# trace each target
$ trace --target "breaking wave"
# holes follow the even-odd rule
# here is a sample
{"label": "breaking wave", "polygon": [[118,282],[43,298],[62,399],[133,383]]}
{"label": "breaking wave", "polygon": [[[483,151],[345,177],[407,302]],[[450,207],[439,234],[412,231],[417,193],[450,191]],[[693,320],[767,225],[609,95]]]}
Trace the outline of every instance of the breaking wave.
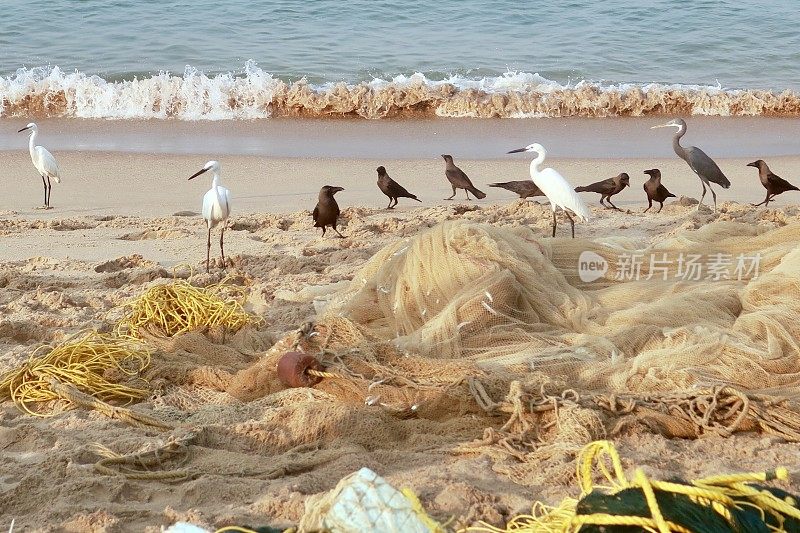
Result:
{"label": "breaking wave", "polygon": [[68,117],[114,119],[165,119],[198,120],[249,119],[273,117],[361,117],[370,119],[404,117],[465,117],[488,118],[645,116],[651,115],[800,116],[800,94],[790,91],[778,92],[767,90],[731,90],[720,87],[654,84],[624,84],[612,85],[589,82],[563,85],[535,74],[511,72],[495,77],[477,80],[459,76],[437,81],[420,74],[352,84],[344,83],[313,85],[304,80],[287,82],[277,78],[248,62],[242,75],[224,74],[209,76],[188,66],[182,76],[164,72],[142,79],[112,81],[80,72],[65,72],[57,67],[20,68],[13,76],[0,77],[0,117]]}

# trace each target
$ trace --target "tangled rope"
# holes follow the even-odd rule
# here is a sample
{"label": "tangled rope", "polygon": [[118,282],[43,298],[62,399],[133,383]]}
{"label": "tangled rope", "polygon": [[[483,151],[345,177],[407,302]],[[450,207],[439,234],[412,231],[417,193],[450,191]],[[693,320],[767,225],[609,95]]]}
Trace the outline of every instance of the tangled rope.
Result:
{"label": "tangled rope", "polygon": [[568,388],[558,395],[548,394],[542,389],[535,393],[525,391],[518,381],[511,382],[509,394],[504,401],[494,402],[477,379],[469,379],[468,389],[478,405],[487,412],[501,412],[511,415],[501,430],[506,431],[517,421],[529,426],[528,415],[554,411],[566,406],[576,406],[603,411],[620,419],[610,433],[616,434],[627,424],[635,421],[644,422],[670,437],[695,438],[710,435],[728,437],[739,431],[758,429],[793,442],[800,442],[800,414],[786,407],[787,400],[748,393],[727,385],[714,386],[709,389],[677,393],[582,394]]}
{"label": "tangled rope", "polygon": [[104,458],[94,464],[94,469],[101,474],[113,476],[121,476],[128,479],[147,480],[158,480],[170,482],[184,481],[192,477],[193,473],[188,469],[182,468],[190,458],[190,444],[196,436],[193,432],[180,438],[172,438],[162,446],[147,452],[124,455],[119,454],[100,444],[95,444],[93,448],[95,452]]}
{"label": "tangled rope", "polygon": [[177,280],[170,283],[153,286],[133,301],[126,304],[127,312],[117,325],[117,333],[122,337],[140,339],[140,329],[148,329],[168,337],[202,328],[224,327],[227,331],[235,332],[247,325],[257,321],[256,317],[245,312],[243,308],[246,292],[244,288],[230,285],[227,278],[218,283],[204,287],[196,287],[184,280]]}
{"label": "tangled rope", "polygon": [[[695,480],[688,483],[650,480],[641,469],[636,469],[632,480],[626,478],[619,455],[610,441],[595,441],[583,448],[577,463],[577,474],[581,492],[580,500],[566,497],[558,507],[549,507],[537,502],[529,515],[521,515],[513,518],[503,530],[484,523],[467,529],[471,533],[574,533],[587,526],[601,526],[591,531],[611,530],[607,526],[626,526],[659,533],[691,533],[695,531],[770,531],[776,533],[786,533],[797,530],[800,525],[800,511],[797,499],[778,489],[767,489],[751,483],[788,479],[788,472],[782,466],[771,472],[749,473],[716,476]],[[598,470],[607,483],[596,487],[593,479]]]}
{"label": "tangled rope", "polygon": [[10,398],[20,410],[33,416],[46,417],[56,413],[30,409],[29,404],[63,399],[75,404],[77,395],[66,395],[63,388],[54,387],[52,383],[69,383],[77,390],[99,401],[126,405],[143,398],[149,393],[146,389],[115,383],[109,380],[109,373],[118,373],[133,378],[150,364],[150,354],[142,346],[135,345],[128,340],[91,331],[73,336],[54,348],[43,346],[34,351],[27,362],[0,379],[0,399]]}

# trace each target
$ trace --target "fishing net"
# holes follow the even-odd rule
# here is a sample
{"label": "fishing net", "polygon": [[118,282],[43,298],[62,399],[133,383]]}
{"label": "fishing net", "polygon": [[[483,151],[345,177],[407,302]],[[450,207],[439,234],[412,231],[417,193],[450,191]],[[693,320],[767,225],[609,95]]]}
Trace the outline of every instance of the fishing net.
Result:
{"label": "fishing net", "polygon": [[[800,225],[769,229],[732,222],[720,222],[671,236],[640,250],[623,238],[600,241],[537,238],[530,230],[451,220],[381,249],[345,286],[337,284],[334,291],[305,289],[319,311],[315,321],[303,325],[271,346],[253,328],[245,327],[232,336],[192,333],[170,337],[143,335],[157,349],[147,378],[156,384],[154,407],[172,418],[212,426],[198,438],[227,447],[268,449],[271,454],[311,442],[392,446],[400,436],[417,430],[449,437],[456,453],[492,455],[496,470],[519,483],[531,484],[542,477],[541,462],[573,455],[586,443],[635,426],[678,438],[756,430],[800,441],[800,423],[793,406],[800,370]],[[313,389],[287,389],[275,372],[279,359],[291,351],[314,355],[325,372]],[[598,278],[583,280],[580,261],[588,254],[607,266]],[[699,256],[708,272],[693,280],[684,274]],[[550,478],[569,480],[574,474],[563,462]],[[642,256],[634,272],[621,258]],[[235,431],[214,425],[250,424]]]}
{"label": "fishing net", "polygon": [[[285,301],[313,303],[317,316],[275,341],[255,317],[241,314],[246,307],[245,290],[219,293],[228,304],[216,315],[208,310],[219,302],[184,298],[192,289],[181,284],[182,294],[163,298],[171,286],[155,289],[139,301],[141,322],[127,317],[120,331],[148,345],[151,363],[136,376],[148,384],[147,413],[177,431],[192,430],[191,441],[183,441],[176,461],[164,463],[177,476],[207,474],[273,479],[303,473],[305,495],[325,491],[369,460],[411,470],[431,458],[430,451],[463,456],[487,456],[495,473],[517,484],[572,483],[575,479],[574,459],[585,444],[631,430],[688,438],[756,431],[799,442],[800,418],[795,401],[800,380],[800,223],[772,229],[733,222],[716,222],[696,230],[680,231],[643,247],[621,236],[596,241],[541,238],[525,227],[501,227],[455,219],[380,249],[348,282],[281,295]],[[275,369],[288,351],[314,356],[321,370],[313,387],[287,388]],[[148,457],[154,446],[129,444],[103,455],[116,471],[131,457]],[[229,316],[236,320],[185,330],[188,316]],[[182,318],[155,328],[149,318],[171,314]],[[685,274],[699,264],[705,269],[697,280]],[[604,266],[587,278],[585,263]]]}
{"label": "fishing net", "polygon": [[[509,228],[453,220],[385,247],[363,266],[347,287],[315,292],[318,318],[275,344],[257,363],[233,376],[225,391],[243,401],[261,401],[285,393],[274,369],[285,352],[298,351],[314,355],[329,374],[313,387],[316,395],[283,408],[281,440],[269,443],[283,450],[301,443],[345,440],[365,445],[392,442],[412,428],[411,421],[436,421],[443,434],[448,424],[455,453],[490,455],[496,471],[518,483],[533,485],[545,478],[568,483],[575,475],[569,461],[584,444],[634,427],[674,437],[727,436],[739,431],[758,431],[800,441],[800,421],[794,404],[800,373],[800,225],[769,229],[731,222],[720,222],[669,237],[641,250],[621,237],[603,242],[538,238],[525,227]],[[580,261],[588,254],[608,267],[597,279],[583,280]],[[699,278],[685,276],[693,263],[706,269]],[[632,271],[622,258],[643,257]]]}

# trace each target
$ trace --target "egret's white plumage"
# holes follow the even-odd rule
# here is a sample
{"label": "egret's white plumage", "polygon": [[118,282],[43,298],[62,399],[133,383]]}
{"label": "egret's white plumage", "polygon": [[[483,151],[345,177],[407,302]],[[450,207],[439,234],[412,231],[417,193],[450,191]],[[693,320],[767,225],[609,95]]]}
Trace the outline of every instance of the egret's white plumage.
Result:
{"label": "egret's white plumage", "polygon": [[574,238],[574,222],[569,212],[574,213],[580,220],[585,222],[590,219],[590,211],[574,189],[560,173],[549,167],[539,171],[539,167],[544,161],[547,153],[543,146],[537,143],[533,143],[524,148],[513,150],[507,153],[534,152],[538,155],[530,164],[530,173],[532,181],[544,194],[550,202],[553,213],[553,236],[555,236],[557,208],[562,208],[572,225],[572,234]]}
{"label": "egret's white plumage", "polygon": [[220,185],[220,164],[216,161],[208,161],[202,169],[188,178],[190,180],[208,171],[212,171],[212,184],[210,190],[206,192],[203,198],[202,211],[202,216],[206,222],[208,231],[207,252],[207,271],[209,270],[210,262],[211,230],[218,225],[222,224],[220,239],[220,246],[223,268],[225,267],[224,244],[223,240],[225,231],[230,213],[231,205],[230,191],[226,188]]}
{"label": "egret's white plumage", "polygon": [[45,208],[50,208],[50,199],[51,179],[57,183],[61,183],[59,167],[54,157],[46,148],[35,144],[38,133],[38,126],[34,123],[29,123],[26,127],[19,130],[18,132],[22,132],[27,130],[31,131],[29,139],[29,150],[31,159],[34,166],[42,178],[45,191]]}

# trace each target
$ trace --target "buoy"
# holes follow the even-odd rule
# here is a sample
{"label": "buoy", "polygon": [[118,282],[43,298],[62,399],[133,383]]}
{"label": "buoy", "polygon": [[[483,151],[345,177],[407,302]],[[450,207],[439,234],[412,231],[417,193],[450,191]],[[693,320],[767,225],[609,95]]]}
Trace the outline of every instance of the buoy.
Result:
{"label": "buoy", "polygon": [[320,382],[322,378],[318,376],[311,375],[306,371],[311,370],[323,371],[324,369],[316,358],[308,354],[300,352],[287,352],[282,356],[277,365],[277,373],[280,380],[285,386],[293,388],[302,387],[310,387]]}

